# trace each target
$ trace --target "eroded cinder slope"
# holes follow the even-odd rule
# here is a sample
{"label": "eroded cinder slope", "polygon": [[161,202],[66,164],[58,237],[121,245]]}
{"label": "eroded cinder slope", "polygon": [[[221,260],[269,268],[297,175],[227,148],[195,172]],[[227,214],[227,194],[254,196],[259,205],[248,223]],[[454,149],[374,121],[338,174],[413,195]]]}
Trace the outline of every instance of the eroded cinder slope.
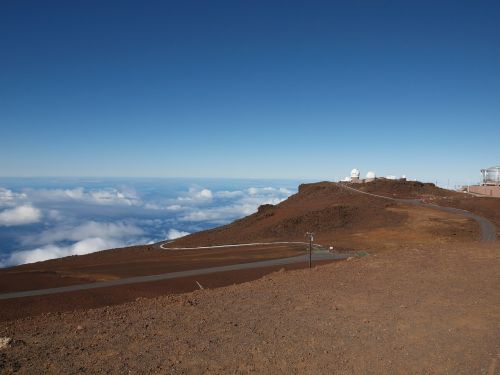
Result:
{"label": "eroded cinder slope", "polygon": [[211,245],[263,241],[303,241],[305,232],[313,230],[320,237],[335,231],[348,231],[389,226],[396,226],[405,221],[406,217],[404,213],[391,211],[387,209],[396,205],[396,203],[370,196],[365,196],[343,189],[338,184],[328,182],[299,185],[299,192],[277,205],[262,205],[256,213],[224,226],[190,235],[176,241],[170,246],[192,246]]}

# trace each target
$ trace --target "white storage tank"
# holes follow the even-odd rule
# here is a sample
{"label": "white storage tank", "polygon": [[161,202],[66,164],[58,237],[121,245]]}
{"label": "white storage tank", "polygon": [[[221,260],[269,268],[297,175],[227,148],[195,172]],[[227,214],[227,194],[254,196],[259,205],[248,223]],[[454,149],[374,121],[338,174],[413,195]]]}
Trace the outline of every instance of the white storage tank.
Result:
{"label": "white storage tank", "polygon": [[481,170],[482,178],[482,185],[500,185],[500,166],[494,166],[489,168]]}

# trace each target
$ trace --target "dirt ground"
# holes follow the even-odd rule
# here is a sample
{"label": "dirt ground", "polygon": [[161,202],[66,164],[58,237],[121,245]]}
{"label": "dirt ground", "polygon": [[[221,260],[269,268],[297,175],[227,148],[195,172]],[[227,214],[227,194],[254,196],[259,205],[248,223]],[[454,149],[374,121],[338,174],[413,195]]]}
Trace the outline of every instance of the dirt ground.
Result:
{"label": "dirt ground", "polygon": [[479,197],[466,194],[461,194],[459,197],[435,198],[432,202],[442,206],[454,207],[466,210],[487,218],[494,223],[497,229],[497,235],[500,239],[500,198],[488,197]]}
{"label": "dirt ground", "polygon": [[[306,245],[282,244],[275,245],[238,247],[215,249],[173,251],[163,250],[156,246],[136,246],[122,249],[110,250],[79,256],[69,257],[15,267],[8,269],[0,269],[0,293],[47,288],[138,276],[151,275],[210,267],[252,262],[296,256],[305,253]],[[4,303],[0,301],[0,309]]]}
{"label": "dirt ground", "polygon": [[[333,183],[323,182],[301,185],[298,193],[276,206],[269,205],[261,207],[257,213],[222,227],[193,234],[173,242],[171,246],[197,246],[266,241],[305,241],[304,232],[314,229],[316,242],[327,247],[365,251],[371,253],[399,248],[400,244],[429,244],[471,241],[480,237],[479,226],[473,221],[461,216],[423,207],[401,205],[390,201],[346,190]],[[297,255],[304,252],[303,246],[281,245],[199,250],[167,251],[153,245],[103,251],[82,256],[75,256],[0,270],[0,293],[55,287],[147,275],[280,258]],[[363,185],[372,192],[384,193],[390,188],[399,196],[435,193],[435,197],[442,198],[445,191],[427,183],[382,181]],[[454,197],[462,197],[461,193],[453,193]]]}
{"label": "dirt ground", "polygon": [[0,368],[3,373],[37,374],[42,373],[134,373],[197,374],[206,373],[333,374],[499,374],[500,339],[500,245],[470,243],[461,245],[403,246],[398,250],[318,267],[312,270],[300,270],[274,273],[256,281],[212,290],[200,290],[193,293],[140,300],[116,306],[66,313],[59,313],[0,323],[0,336],[10,337],[15,340],[0,352]]}
{"label": "dirt ground", "polygon": [[[472,374],[500,375],[500,243],[481,243],[478,223],[461,216],[426,207],[408,206],[348,191],[330,183],[302,184],[298,193],[279,205],[261,207],[257,213],[220,228],[191,235],[175,242],[174,246],[202,245],[265,240],[303,240],[303,231],[318,227],[316,242],[339,249],[364,250],[368,256],[320,265],[312,270],[302,268],[305,264],[231,272],[94,290],[0,301],[0,338],[12,338],[0,351],[0,373],[183,374]],[[303,246],[282,246],[179,251],[165,251],[153,246],[138,246],[55,260],[0,271],[0,291],[13,291],[269,259],[296,255],[304,251]],[[500,199],[471,197],[438,189],[431,184],[385,182],[363,187],[373,193],[422,199],[433,203],[467,209],[491,220],[500,228]]]}
{"label": "dirt ground", "polygon": [[[36,316],[46,313],[57,313],[67,311],[82,310],[99,307],[116,305],[134,301],[139,298],[151,298],[171,294],[178,294],[200,290],[198,283],[205,289],[211,289],[255,280],[280,269],[289,270],[299,269],[309,267],[307,262],[243,270],[222,272],[153,282],[141,283],[119,286],[39,296],[0,300],[0,322]],[[326,264],[333,261],[318,261],[313,264]]]}
{"label": "dirt ground", "polygon": [[[314,230],[317,242],[327,246],[335,246],[361,248],[376,250],[392,249],[403,243],[413,243],[458,242],[479,238],[479,228],[476,223],[457,215],[442,212],[429,208],[404,205],[393,201],[348,190],[335,183],[325,182],[300,185],[299,192],[277,205],[266,205],[261,207],[258,212],[227,225],[210,230],[195,233],[174,241],[171,246],[192,246],[261,241],[299,241],[304,239],[304,233]],[[358,188],[368,192],[390,197],[405,198],[445,199],[464,196],[463,194],[438,188],[431,184],[403,181],[378,180],[365,184],[353,184]]]}

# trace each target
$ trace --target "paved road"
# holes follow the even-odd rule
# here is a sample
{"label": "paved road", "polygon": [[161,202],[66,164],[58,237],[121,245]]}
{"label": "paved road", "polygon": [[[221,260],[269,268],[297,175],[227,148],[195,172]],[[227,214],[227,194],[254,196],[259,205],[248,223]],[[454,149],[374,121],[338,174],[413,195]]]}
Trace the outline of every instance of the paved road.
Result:
{"label": "paved road", "polygon": [[[249,269],[290,264],[302,262],[307,262],[309,258],[308,254],[286,258],[230,265],[206,268],[193,270],[165,273],[156,275],[140,276],[122,279],[82,284],[53,288],[24,291],[0,294],[0,300],[25,297],[37,296],[92,289],[157,281],[193,276],[229,271]],[[332,254],[327,251],[319,251],[315,250],[313,253],[313,261],[326,260],[333,260],[344,259],[350,256],[349,254]]]}
{"label": "paved road", "polygon": [[497,240],[496,232],[496,228],[494,224],[485,218],[468,211],[461,209],[436,205],[435,204],[425,203],[417,199],[401,199],[389,197],[361,191],[343,184],[336,184],[345,189],[358,193],[372,196],[398,202],[399,203],[420,206],[426,207],[463,216],[475,220],[480,226],[482,237],[482,241],[487,242],[492,242]]}
{"label": "paved road", "polygon": [[[239,270],[306,262],[308,259],[308,255],[302,255],[300,256],[232,265],[215,267],[145,276],[141,276],[116,280],[74,285],[56,288],[51,288],[0,294],[0,300],[24,297],[46,295],[67,292],[132,284],[164,280],[229,271]],[[401,203],[422,206],[461,215],[472,219],[479,223],[481,229],[483,241],[496,241],[496,230],[494,225],[485,218],[465,210],[450,207],[446,207],[425,203],[416,199],[400,199],[378,195],[362,191],[346,186],[342,184],[338,184],[338,186],[357,193],[369,195]],[[165,250],[185,250],[248,246],[282,244],[307,244],[303,242],[275,242],[239,244],[193,247],[187,248],[172,248],[164,247],[168,242],[158,245]],[[315,250],[313,256],[313,261],[322,260],[331,260],[347,258],[349,255],[332,254],[326,251],[319,251]]]}

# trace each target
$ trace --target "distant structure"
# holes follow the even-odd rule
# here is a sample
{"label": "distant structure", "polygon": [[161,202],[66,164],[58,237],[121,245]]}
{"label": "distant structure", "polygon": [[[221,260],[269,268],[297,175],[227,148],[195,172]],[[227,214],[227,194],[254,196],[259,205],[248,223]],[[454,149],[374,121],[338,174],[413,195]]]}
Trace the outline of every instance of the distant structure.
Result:
{"label": "distant structure", "polygon": [[370,172],[367,172],[366,177],[364,181],[366,182],[370,182],[375,180],[376,178],[376,173],[372,171],[368,171]]}
{"label": "distant structure", "polygon": [[350,177],[350,182],[355,183],[359,183],[363,181],[359,178],[360,176],[360,171],[358,169],[354,168],[355,169],[352,169]]}
{"label": "distant structure", "polygon": [[[360,179],[360,173],[359,169],[355,168],[351,170],[350,176],[346,177],[341,180],[341,182],[360,183],[366,183],[374,181],[377,179],[376,174],[374,171],[370,171],[366,173],[366,175],[365,179]],[[399,179],[395,176],[393,175],[389,175],[385,177],[380,177],[380,179],[397,180]],[[404,174],[399,180],[405,181],[406,180],[406,176]]]}
{"label": "distant structure", "polygon": [[496,167],[491,167],[487,169],[483,169],[481,170],[482,180],[481,185],[484,186],[499,186],[500,184],[500,166],[494,166]]}
{"label": "distant structure", "polygon": [[481,169],[481,175],[482,177],[480,185],[472,185],[467,187],[467,191],[474,194],[500,198],[500,166],[496,166],[485,169]]}

